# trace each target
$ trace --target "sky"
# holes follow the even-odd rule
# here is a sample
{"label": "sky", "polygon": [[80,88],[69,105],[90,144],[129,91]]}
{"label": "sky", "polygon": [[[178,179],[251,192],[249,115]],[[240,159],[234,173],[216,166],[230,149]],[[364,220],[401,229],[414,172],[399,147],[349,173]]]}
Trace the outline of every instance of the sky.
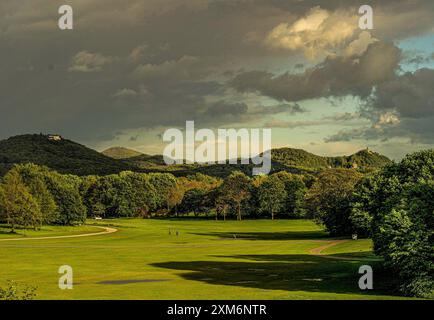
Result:
{"label": "sky", "polygon": [[[165,145],[161,136],[167,128],[184,128],[186,120],[194,120],[196,128],[272,128],[272,146],[301,148],[319,155],[347,155],[367,147],[397,160],[410,152],[434,147],[434,2],[430,0],[384,0],[378,1],[330,0],[324,1],[302,0],[184,0],[53,0],[1,0],[0,8],[0,140],[21,133],[55,133],[99,150],[112,146],[123,146],[152,154],[161,153]],[[58,26],[58,7],[65,3],[74,9],[74,30],[60,30]],[[372,30],[360,30],[358,7],[368,3],[373,9],[374,26]]]}

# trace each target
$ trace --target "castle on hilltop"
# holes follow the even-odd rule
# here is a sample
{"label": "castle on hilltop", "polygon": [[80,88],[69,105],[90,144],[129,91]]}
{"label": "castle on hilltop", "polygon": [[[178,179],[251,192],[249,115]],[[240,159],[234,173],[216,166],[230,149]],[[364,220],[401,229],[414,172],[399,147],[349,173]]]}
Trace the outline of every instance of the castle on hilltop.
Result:
{"label": "castle on hilltop", "polygon": [[53,134],[48,134],[47,138],[49,139],[47,140],[54,141],[61,141],[63,139],[61,135]]}

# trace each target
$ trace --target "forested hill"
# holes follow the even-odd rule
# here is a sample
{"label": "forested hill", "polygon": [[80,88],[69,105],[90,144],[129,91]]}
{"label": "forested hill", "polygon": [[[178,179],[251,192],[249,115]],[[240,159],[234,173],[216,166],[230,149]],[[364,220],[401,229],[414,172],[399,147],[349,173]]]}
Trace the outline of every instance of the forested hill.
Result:
{"label": "forested hill", "polygon": [[[119,147],[109,149],[101,153],[82,145],[60,137],[38,134],[17,136],[0,141],[0,174],[2,175],[15,163],[33,163],[43,165],[60,172],[81,175],[104,175],[127,170],[147,172],[171,172],[176,175],[186,176],[198,172],[217,177],[225,177],[235,170],[240,170],[250,174],[253,165],[202,165],[198,164],[190,165],[176,165],[166,166],[161,155],[146,155],[130,149]],[[333,157],[322,157],[300,149],[282,148],[272,150],[272,172],[284,170],[294,173],[300,173],[309,172],[314,173],[326,168],[356,168],[363,171],[381,167],[391,162],[387,157],[366,149],[349,156]]]}
{"label": "forested hill", "polygon": [[123,160],[123,162],[128,164],[134,167],[145,169],[151,168],[157,166],[166,166],[162,155],[152,155],[144,154],[135,150],[123,147],[112,147],[100,152],[103,154],[114,159]]}
{"label": "forested hill", "polygon": [[103,154],[114,159],[126,159],[136,157],[141,155],[143,154],[139,152],[134,150],[122,147],[112,147],[100,152]]}
{"label": "forested hill", "polygon": [[46,166],[62,173],[67,173],[79,175],[102,174],[116,173],[122,171],[130,169],[129,165],[106,156],[94,150],[69,140],[61,138],[58,140],[50,139],[49,135],[35,134],[30,135],[25,135],[15,136],[5,140],[0,140],[0,173],[3,175],[14,163],[27,163],[29,162]]}
{"label": "forested hill", "polygon": [[301,149],[286,148],[272,149],[272,160],[283,165],[293,167],[311,169],[338,168],[352,168],[367,169],[378,168],[390,163],[391,163],[391,160],[385,156],[379,154],[368,149],[362,150],[350,156],[324,157],[313,154]]}

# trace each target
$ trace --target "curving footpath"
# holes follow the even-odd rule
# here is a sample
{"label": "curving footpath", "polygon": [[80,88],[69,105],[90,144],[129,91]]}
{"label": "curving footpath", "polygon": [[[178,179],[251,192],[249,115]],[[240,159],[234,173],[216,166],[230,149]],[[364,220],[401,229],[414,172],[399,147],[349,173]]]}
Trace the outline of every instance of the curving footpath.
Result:
{"label": "curving footpath", "polygon": [[104,227],[94,226],[97,228],[104,229],[104,231],[93,233],[81,234],[73,235],[57,236],[37,237],[21,238],[1,239],[0,238],[0,242],[9,241],[16,241],[37,240],[41,240],[56,239],[73,238],[86,237],[95,236],[114,233],[118,231],[118,229],[108,227]]}
{"label": "curving footpath", "polygon": [[335,240],[325,245],[309,250],[309,254],[320,257],[329,259],[346,260],[353,260],[352,258],[336,256],[325,255],[322,251],[342,243],[349,241],[350,240]]}

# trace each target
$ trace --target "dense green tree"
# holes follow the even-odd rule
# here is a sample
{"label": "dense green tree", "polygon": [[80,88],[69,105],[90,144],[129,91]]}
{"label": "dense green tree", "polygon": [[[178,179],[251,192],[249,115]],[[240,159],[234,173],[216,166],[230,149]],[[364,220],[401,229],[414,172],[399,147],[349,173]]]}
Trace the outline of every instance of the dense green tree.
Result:
{"label": "dense green tree", "polygon": [[371,230],[375,252],[384,257],[386,265],[396,273],[400,288],[404,294],[422,296],[433,296],[434,292],[434,157],[434,149],[407,155],[400,163],[390,165],[366,179],[359,187],[355,199],[353,213],[354,217],[364,217],[365,224],[371,222]]}
{"label": "dense green tree", "polygon": [[176,184],[170,188],[168,193],[167,196],[167,204],[169,211],[173,209],[174,209],[176,215],[178,215],[178,207],[182,202],[185,192],[184,188],[183,187],[180,183],[176,182]]}
{"label": "dense green tree", "polygon": [[153,186],[157,192],[157,196],[156,203],[157,208],[164,208],[169,209],[168,200],[170,192],[177,186],[177,182],[175,177],[171,174],[165,173],[150,173],[149,176],[149,181]]}
{"label": "dense green tree", "polygon": [[0,210],[5,214],[7,223],[11,226],[12,232],[15,232],[16,226],[30,227],[30,226],[36,229],[42,224],[42,215],[37,201],[33,197],[28,189],[23,182],[17,170],[12,169],[4,176],[2,184],[2,195],[1,206],[4,207]]}
{"label": "dense green tree", "polygon": [[195,188],[189,190],[185,192],[180,208],[181,212],[186,213],[193,212],[195,216],[206,208],[205,203],[205,199],[207,191],[205,189],[201,188]]}
{"label": "dense green tree", "polygon": [[277,175],[269,175],[260,185],[258,189],[259,209],[264,212],[271,214],[272,221],[275,217],[275,213],[280,211],[284,206],[287,195],[284,184]]}
{"label": "dense green tree", "polygon": [[371,229],[372,221],[372,216],[371,211],[375,205],[375,197],[373,197],[373,192],[376,192],[377,186],[376,181],[378,173],[374,173],[364,177],[363,179],[356,184],[355,189],[353,195],[352,206],[352,210],[350,214],[350,219],[353,227],[353,231],[359,235],[367,237],[372,235]]}
{"label": "dense green tree", "polygon": [[16,170],[19,174],[23,182],[26,186],[36,201],[37,201],[41,211],[43,224],[48,224],[56,222],[59,217],[59,213],[58,208],[54,199],[47,187],[45,177],[50,172],[48,168],[32,164],[23,164],[19,165],[15,165],[12,170]]}
{"label": "dense green tree", "polygon": [[307,189],[302,176],[292,174],[282,171],[275,174],[277,178],[283,182],[286,195],[285,194],[284,204],[281,208],[281,212],[291,217],[299,218],[305,216],[304,200],[307,190]]}
{"label": "dense green tree", "polygon": [[363,176],[352,169],[328,169],[319,174],[318,178],[306,195],[306,205],[311,217],[312,217],[318,222],[324,225],[331,235],[347,235],[352,233],[353,229],[350,218],[352,199],[355,185]]}
{"label": "dense green tree", "polygon": [[93,175],[89,175],[91,176],[86,176],[82,177],[79,192],[87,211],[87,217],[92,217],[96,216],[101,217],[105,214],[105,206],[100,203],[95,203],[93,198],[92,200],[90,196],[92,191],[95,187],[100,177]]}
{"label": "dense green tree", "polygon": [[218,215],[220,214],[223,216],[223,220],[226,221],[227,214],[229,210],[230,206],[229,201],[220,193],[219,192],[216,196],[215,201],[216,219],[218,219]]}
{"label": "dense green tree", "polygon": [[226,216],[228,211],[229,206],[222,198],[221,191],[219,188],[215,188],[208,191],[207,192],[205,196],[205,205],[209,211],[214,211],[215,213],[215,219],[218,220],[220,215],[222,215],[224,220],[226,220]]}
{"label": "dense green tree", "polygon": [[154,185],[150,181],[149,175],[145,174],[129,172],[122,172],[120,175],[121,179],[125,180],[129,189],[124,195],[126,197],[130,207],[131,212],[135,215],[139,214],[142,215],[146,212],[150,210],[154,210],[156,208],[158,196],[158,192]]}
{"label": "dense green tree", "polygon": [[83,203],[79,190],[81,181],[78,177],[70,175],[62,175],[56,172],[50,172],[45,175],[46,186],[55,200],[58,210],[58,217],[54,223],[65,225],[71,225],[84,223],[86,218],[86,208]]}
{"label": "dense green tree", "polygon": [[228,176],[220,187],[224,195],[224,199],[234,207],[237,216],[237,220],[241,220],[242,216],[243,206],[247,200],[251,197],[250,186],[250,179],[243,173],[239,171],[235,171]]}
{"label": "dense green tree", "polygon": [[92,216],[111,217],[122,216],[123,209],[122,204],[125,203],[121,200],[124,187],[120,178],[118,175],[109,175],[98,178],[87,189],[84,202],[86,203],[88,214]]}
{"label": "dense green tree", "polygon": [[157,193],[147,174],[136,173],[127,171],[119,174],[105,176],[97,179],[91,179],[86,182],[89,185],[85,194],[85,202],[90,215],[112,217],[126,217],[143,216],[147,215],[148,211],[156,209]]}

